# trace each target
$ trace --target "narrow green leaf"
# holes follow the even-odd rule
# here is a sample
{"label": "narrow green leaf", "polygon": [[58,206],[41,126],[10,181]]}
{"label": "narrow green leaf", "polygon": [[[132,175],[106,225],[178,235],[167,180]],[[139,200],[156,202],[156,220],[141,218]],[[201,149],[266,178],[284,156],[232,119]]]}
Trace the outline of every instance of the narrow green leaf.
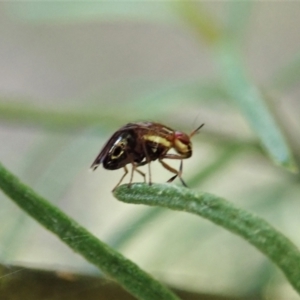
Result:
{"label": "narrow green leaf", "polygon": [[[274,161],[280,165],[291,171],[296,172],[297,168],[289,148],[280,129],[268,108],[260,91],[251,81],[244,70],[242,61],[238,46],[237,40],[227,32],[217,29],[221,27],[217,19],[205,12],[201,5],[199,6],[197,2],[187,1],[179,1],[184,9],[177,11],[181,17],[199,36],[203,40],[210,46],[215,55],[215,59],[220,68],[221,74],[229,97],[233,99],[242,112],[252,128],[260,139],[261,143]],[[238,22],[233,20],[232,22]]]}
{"label": "narrow green leaf", "polygon": [[[112,238],[109,244],[118,249],[127,243],[149,224],[151,222],[159,217],[166,210],[163,210],[159,207],[157,207],[149,211],[149,209],[135,219],[132,220],[129,225],[125,228],[119,229],[115,235]],[[200,172],[198,173],[189,180],[187,180],[187,184],[192,187],[197,185],[202,182],[214,175],[225,167],[237,153],[239,151],[242,149],[241,145],[229,145],[223,150],[215,160]]]}
{"label": "narrow green leaf", "polygon": [[197,1],[185,0],[181,0],[174,3],[174,9],[181,17],[183,21],[194,28],[208,44],[212,44],[218,40],[223,35],[223,31],[222,31],[220,26],[215,21],[214,17],[203,7],[203,3]]}
{"label": "narrow green leaf", "polygon": [[279,127],[267,106],[264,98],[258,87],[253,84],[244,71],[242,60],[239,52],[229,40],[222,40],[215,49],[216,53],[216,58],[220,65],[220,68],[223,75],[224,84],[227,88],[228,93],[238,106],[252,128],[260,139],[261,143],[274,161],[280,165],[291,171],[296,172],[297,168],[289,148]]}
{"label": "narrow green leaf", "polygon": [[[31,189],[22,183],[12,174],[0,164],[0,187],[6,195],[10,197],[16,204],[46,228],[55,234],[65,243],[75,251],[82,255],[90,262],[101,269],[105,273],[114,279],[133,295],[139,299],[152,300],[154,299],[179,300],[174,294],[149,275],[143,271],[136,265],[102,242],[54,206],[37,194]],[[78,244],[78,237],[82,237],[81,242]]]}
{"label": "narrow green leaf", "polygon": [[[87,112],[76,110],[55,110],[47,108],[41,108],[37,106],[20,103],[14,103],[12,104],[7,102],[3,103],[0,102],[0,120],[3,122],[11,122],[15,124],[21,123],[22,124],[44,126],[51,129],[70,130],[93,126],[99,124],[106,128],[110,124],[114,124],[120,122],[122,120],[122,116],[115,113],[115,111],[111,110]],[[124,120],[128,120],[124,116]]]}
{"label": "narrow green leaf", "polygon": [[[26,103],[27,99],[0,98],[0,120],[3,122],[8,122],[16,124],[23,124],[43,126],[53,129],[69,130],[88,127],[98,124],[105,126],[112,124],[118,124],[125,123],[136,118],[136,111],[139,110],[143,111],[142,119],[156,119],[160,116],[165,117],[166,112],[170,111],[170,106],[182,105],[183,101],[189,102],[198,102],[200,100],[206,103],[210,103],[214,100],[218,101],[228,99],[228,95],[226,90],[220,82],[210,81],[205,82],[193,81],[168,81],[161,83],[142,80],[132,81],[123,85],[119,84],[117,97],[120,98],[124,90],[133,89],[138,96],[126,104],[118,112],[106,106],[104,110],[99,109],[81,110],[75,107],[67,109],[61,110],[51,108],[39,107],[36,105]],[[116,91],[116,85],[108,87],[105,93],[112,97],[111,93]],[[99,108],[99,100],[95,103],[90,99],[91,107]],[[126,109],[126,116],[122,113]],[[95,98],[99,99],[99,94]],[[144,109],[146,104],[147,110]]]}
{"label": "narrow green leaf", "polygon": [[114,192],[115,197],[121,201],[128,203],[143,204],[168,208],[174,210],[188,212],[204,217],[221,226],[242,237],[257,248],[276,264],[283,272],[294,288],[300,293],[300,253],[296,246],[285,236],[262,219],[255,215],[234,206],[234,205],[222,198],[211,194],[196,192],[186,188],[168,184],[155,184],[151,186],[139,183],[140,184],[133,184],[130,189],[125,185],[119,186]]}

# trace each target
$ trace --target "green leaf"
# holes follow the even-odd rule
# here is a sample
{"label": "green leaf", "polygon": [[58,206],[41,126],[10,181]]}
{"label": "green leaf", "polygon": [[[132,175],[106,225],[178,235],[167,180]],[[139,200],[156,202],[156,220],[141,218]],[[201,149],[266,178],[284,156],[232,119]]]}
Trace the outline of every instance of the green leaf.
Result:
{"label": "green leaf", "polygon": [[[180,5],[185,9],[178,11],[181,17],[199,36],[203,40],[210,46],[215,55],[215,60],[220,69],[221,74],[229,97],[234,100],[237,105],[244,115],[251,127],[259,138],[262,144],[273,160],[280,165],[291,171],[296,172],[297,167],[292,156],[291,152],[279,127],[267,106],[265,100],[257,86],[249,79],[244,70],[241,56],[238,48],[240,35],[235,39],[234,34],[238,34],[237,28],[242,20],[238,19],[229,22],[232,31],[230,35],[225,31],[217,30],[221,27],[217,20],[205,12],[201,5],[199,6],[197,2],[189,1],[180,1]],[[233,15],[237,16],[236,10]]]}
{"label": "green leaf", "polygon": [[[79,253],[109,276],[113,278],[128,291],[139,299],[152,300],[154,299],[179,300],[174,294],[142,270],[136,265],[102,242],[57,208],[37,194],[31,189],[22,183],[12,174],[0,164],[0,187],[6,195],[10,197],[16,204],[46,228],[55,234],[65,243],[75,251]],[[78,244],[78,237],[82,237],[81,242]]]}
{"label": "green leaf", "polygon": [[[158,207],[144,212],[136,218],[131,221],[129,225],[118,230],[116,234],[112,237],[109,243],[111,245],[115,248],[119,249],[125,244],[129,242],[133,238],[149,224],[162,215],[165,211]],[[193,187],[203,182],[208,179],[219,171],[223,169],[242,148],[240,145],[228,145],[219,155],[215,160],[200,172],[198,173],[189,180],[187,180],[188,185]]]}
{"label": "green leaf", "polygon": [[223,75],[224,84],[230,97],[233,99],[247,120],[249,124],[259,138],[262,144],[274,162],[293,172],[297,172],[297,168],[288,145],[279,127],[267,106],[264,98],[258,87],[253,84],[244,71],[242,60],[239,52],[229,40],[223,40],[215,48],[217,61],[219,62],[221,71]]}
{"label": "green leaf", "polygon": [[150,186],[146,184],[137,183],[132,185],[130,189],[125,185],[119,186],[114,192],[115,197],[119,200],[127,203],[142,204],[167,208],[178,211],[188,212],[208,219],[217,224],[242,237],[262,252],[280,268],[294,288],[300,293],[300,257],[300,253],[296,246],[287,238],[281,233],[275,229],[265,221],[257,216],[234,206],[234,205],[222,198],[214,195],[202,192],[195,192],[189,189],[169,184],[154,184]]}
{"label": "green leaf", "polygon": [[179,0],[181,1],[174,2],[174,12],[178,12],[177,13],[187,25],[194,27],[194,28],[208,44],[212,44],[218,40],[223,35],[223,31],[212,15],[204,8],[203,4],[199,1],[183,0]]}
{"label": "green leaf", "polygon": [[[81,111],[72,109],[65,111],[56,109],[42,108],[32,104],[18,103],[10,103],[7,100],[3,103],[0,102],[0,118],[2,122],[4,121],[11,122],[15,124],[21,123],[31,125],[38,125],[39,127],[43,126],[50,129],[65,131],[83,128],[101,124],[103,128],[109,127],[109,124],[114,124],[120,122],[122,115],[117,115],[113,109],[102,111],[92,111],[87,112],[82,110]],[[127,120],[127,116],[123,118]]]}

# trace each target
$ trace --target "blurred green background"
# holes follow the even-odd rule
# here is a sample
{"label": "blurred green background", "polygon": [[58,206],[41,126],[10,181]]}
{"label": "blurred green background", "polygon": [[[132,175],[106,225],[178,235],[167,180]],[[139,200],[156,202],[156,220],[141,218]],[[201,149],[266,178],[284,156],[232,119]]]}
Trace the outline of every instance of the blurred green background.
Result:
{"label": "blurred green background", "polygon": [[[184,162],[184,179],[194,189],[217,194],[261,216],[289,237],[296,245],[300,245],[300,202],[299,177],[296,172],[300,156],[299,132],[300,60],[300,2],[242,2],[100,1],[96,2],[14,2],[0,3],[0,161],[26,183],[78,221],[98,237],[117,249],[140,266],[163,281],[179,288],[218,295],[246,297],[256,295],[269,299],[300,299],[280,272],[262,254],[239,238],[207,221],[185,214],[119,203],[112,196],[111,191],[121,176],[123,170],[109,171],[100,168],[95,172],[89,171],[89,167],[105,142],[116,130],[128,122],[148,120],[162,123],[188,133],[202,123],[206,123],[199,135],[193,137],[193,157]],[[3,263],[14,263],[54,270],[61,269],[77,272],[97,274],[97,270],[75,254],[8,200],[4,195],[0,193],[0,258]],[[153,182],[165,182],[171,175],[156,162],[151,165]],[[171,162],[174,167],[178,168],[178,162]],[[142,180],[137,174],[135,181]]]}

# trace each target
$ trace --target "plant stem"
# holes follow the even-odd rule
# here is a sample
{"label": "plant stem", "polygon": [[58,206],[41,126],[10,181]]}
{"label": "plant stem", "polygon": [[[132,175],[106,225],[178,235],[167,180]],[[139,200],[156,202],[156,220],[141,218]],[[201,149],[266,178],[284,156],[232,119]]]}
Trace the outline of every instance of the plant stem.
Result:
{"label": "plant stem", "polygon": [[119,187],[113,192],[117,199],[127,203],[144,204],[152,206],[158,206],[181,211],[189,212],[206,218],[219,225],[244,238],[268,257],[282,270],[293,287],[300,293],[300,253],[296,246],[286,237],[262,219],[244,210],[237,208],[227,201],[211,194],[195,192],[189,189],[168,184],[155,184],[151,186],[144,184],[133,184],[129,190],[126,184]]}
{"label": "plant stem", "polygon": [[54,206],[37,194],[30,188],[23,184],[0,163],[0,187],[6,195],[7,195],[21,208],[46,228],[56,234],[59,238],[76,252],[80,254],[93,264],[98,267],[106,274],[114,279],[127,290],[138,299],[153,300],[153,299],[178,300],[179,298],[132,262],[125,258],[120,254],[102,242]]}

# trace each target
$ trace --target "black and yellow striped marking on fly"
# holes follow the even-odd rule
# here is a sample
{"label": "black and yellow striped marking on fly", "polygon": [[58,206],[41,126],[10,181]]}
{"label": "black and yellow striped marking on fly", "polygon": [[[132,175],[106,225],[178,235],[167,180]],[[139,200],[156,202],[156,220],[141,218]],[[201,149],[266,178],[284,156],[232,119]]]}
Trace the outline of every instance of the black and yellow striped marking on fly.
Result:
{"label": "black and yellow striped marking on fly", "polygon": [[[137,167],[148,164],[149,168],[149,185],[151,185],[151,177],[150,162],[157,160],[168,170],[176,175],[167,181],[171,182],[178,176],[185,187],[186,185],[182,178],[182,160],[192,156],[192,148],[191,137],[199,131],[204,124],[200,126],[189,135],[179,131],[176,131],[166,126],[159,123],[147,122],[141,122],[137,123],[129,123],[116,131],[104,146],[96,158],[91,167],[94,171],[101,163],[105,169],[114,170],[123,167],[125,172],[114,189],[119,186],[128,172],[126,165],[131,163],[132,167],[130,180],[128,186],[130,187],[133,177],[133,172],[135,171],[142,175],[146,182],[146,175]],[[180,169],[176,170],[163,161],[163,159],[176,159],[181,160]],[[174,149],[177,154],[168,154],[169,149]]]}

